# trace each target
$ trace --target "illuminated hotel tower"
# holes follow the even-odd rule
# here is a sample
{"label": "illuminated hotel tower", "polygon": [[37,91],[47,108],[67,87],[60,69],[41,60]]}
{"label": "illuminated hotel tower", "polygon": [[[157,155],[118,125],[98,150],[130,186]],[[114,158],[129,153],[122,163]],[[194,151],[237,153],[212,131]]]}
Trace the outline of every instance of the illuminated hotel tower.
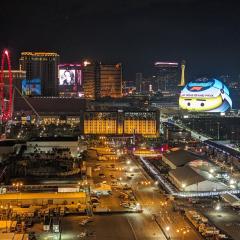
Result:
{"label": "illuminated hotel tower", "polygon": [[183,60],[181,64],[181,81],[179,86],[185,86],[185,68],[186,62]]}
{"label": "illuminated hotel tower", "polygon": [[53,96],[57,94],[58,84],[58,72],[59,56],[57,53],[47,52],[22,52],[21,57],[19,61],[20,65],[20,70],[22,70],[26,71],[26,80],[30,85],[33,80],[37,80],[40,81],[41,87],[41,94],[44,96]]}

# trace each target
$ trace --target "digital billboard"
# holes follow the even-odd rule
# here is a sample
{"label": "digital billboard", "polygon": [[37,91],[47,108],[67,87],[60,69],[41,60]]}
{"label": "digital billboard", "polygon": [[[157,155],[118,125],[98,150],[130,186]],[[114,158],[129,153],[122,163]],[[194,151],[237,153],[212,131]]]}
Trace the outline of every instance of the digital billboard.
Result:
{"label": "digital billboard", "polygon": [[60,69],[59,72],[59,85],[75,85],[76,83],[75,75],[75,70]]}
{"label": "digital billboard", "polygon": [[232,107],[232,101],[229,95],[229,91],[227,87],[220,81],[216,79],[198,79],[188,83],[183,89],[180,94],[179,100],[179,104],[180,108],[190,111],[203,112],[224,112],[228,110],[228,109]]}
{"label": "digital billboard", "polygon": [[36,79],[28,80],[24,79],[23,81],[22,79],[22,94],[25,95],[30,96],[28,95],[35,96],[41,95],[41,81],[40,79]]}
{"label": "digital billboard", "polygon": [[62,64],[58,66],[59,86],[59,91],[62,92],[79,92],[81,88],[82,84],[82,74],[81,65],[79,64]]}

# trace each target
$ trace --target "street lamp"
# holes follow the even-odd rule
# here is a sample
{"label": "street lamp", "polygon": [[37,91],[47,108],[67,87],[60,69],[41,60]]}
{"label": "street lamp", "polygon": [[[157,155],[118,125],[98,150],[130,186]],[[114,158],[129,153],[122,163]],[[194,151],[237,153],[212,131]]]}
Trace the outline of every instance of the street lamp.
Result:
{"label": "street lamp", "polygon": [[217,204],[215,208],[215,210],[219,211],[220,209],[221,211],[221,207],[220,204]]}
{"label": "street lamp", "polygon": [[230,179],[230,185],[232,185],[236,183],[237,182],[233,179]]}
{"label": "street lamp", "polygon": [[141,211],[141,207],[140,203],[137,203],[136,206],[136,211]]}
{"label": "street lamp", "polygon": [[210,170],[210,173],[214,173],[214,169],[212,167]]}
{"label": "street lamp", "polygon": [[220,138],[220,122],[217,122],[217,131],[218,141]]}
{"label": "street lamp", "polygon": [[168,239],[170,240],[170,234],[169,236],[170,227],[168,225],[165,229],[167,233],[168,234],[166,234]]}

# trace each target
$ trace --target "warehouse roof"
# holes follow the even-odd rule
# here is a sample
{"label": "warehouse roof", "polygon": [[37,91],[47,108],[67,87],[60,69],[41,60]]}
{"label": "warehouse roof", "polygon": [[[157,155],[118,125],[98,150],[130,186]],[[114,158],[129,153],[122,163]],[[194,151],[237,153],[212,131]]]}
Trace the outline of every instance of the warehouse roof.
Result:
{"label": "warehouse roof", "polygon": [[14,193],[0,194],[0,201],[3,200],[16,200],[42,199],[70,199],[85,198],[86,196],[87,195],[83,192],[76,192],[72,193],[58,192],[55,193],[51,192],[46,192],[44,193]]}
{"label": "warehouse roof", "polygon": [[177,167],[180,167],[185,165],[190,162],[198,159],[198,157],[185,150],[181,149],[175,151],[171,151],[168,153],[164,154],[164,157],[173,164]]}
{"label": "warehouse roof", "polygon": [[206,179],[202,176],[196,172],[189,166],[184,166],[170,171],[169,174],[170,176],[175,178],[179,182],[181,182],[187,186],[194,184],[196,184],[205,181]]}

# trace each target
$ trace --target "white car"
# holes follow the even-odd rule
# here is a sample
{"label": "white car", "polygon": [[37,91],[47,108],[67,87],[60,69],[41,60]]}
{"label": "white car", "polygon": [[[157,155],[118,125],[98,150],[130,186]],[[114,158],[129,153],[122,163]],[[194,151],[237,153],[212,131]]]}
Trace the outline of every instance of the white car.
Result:
{"label": "white car", "polygon": [[100,167],[97,167],[92,170],[96,171],[100,171],[101,170]]}
{"label": "white car", "polygon": [[87,218],[83,220],[80,222],[80,225],[84,226],[88,223],[92,221],[90,218]]}
{"label": "white car", "polygon": [[77,236],[78,238],[82,238],[86,237],[87,233],[86,235],[86,232],[82,232],[78,235]]}

